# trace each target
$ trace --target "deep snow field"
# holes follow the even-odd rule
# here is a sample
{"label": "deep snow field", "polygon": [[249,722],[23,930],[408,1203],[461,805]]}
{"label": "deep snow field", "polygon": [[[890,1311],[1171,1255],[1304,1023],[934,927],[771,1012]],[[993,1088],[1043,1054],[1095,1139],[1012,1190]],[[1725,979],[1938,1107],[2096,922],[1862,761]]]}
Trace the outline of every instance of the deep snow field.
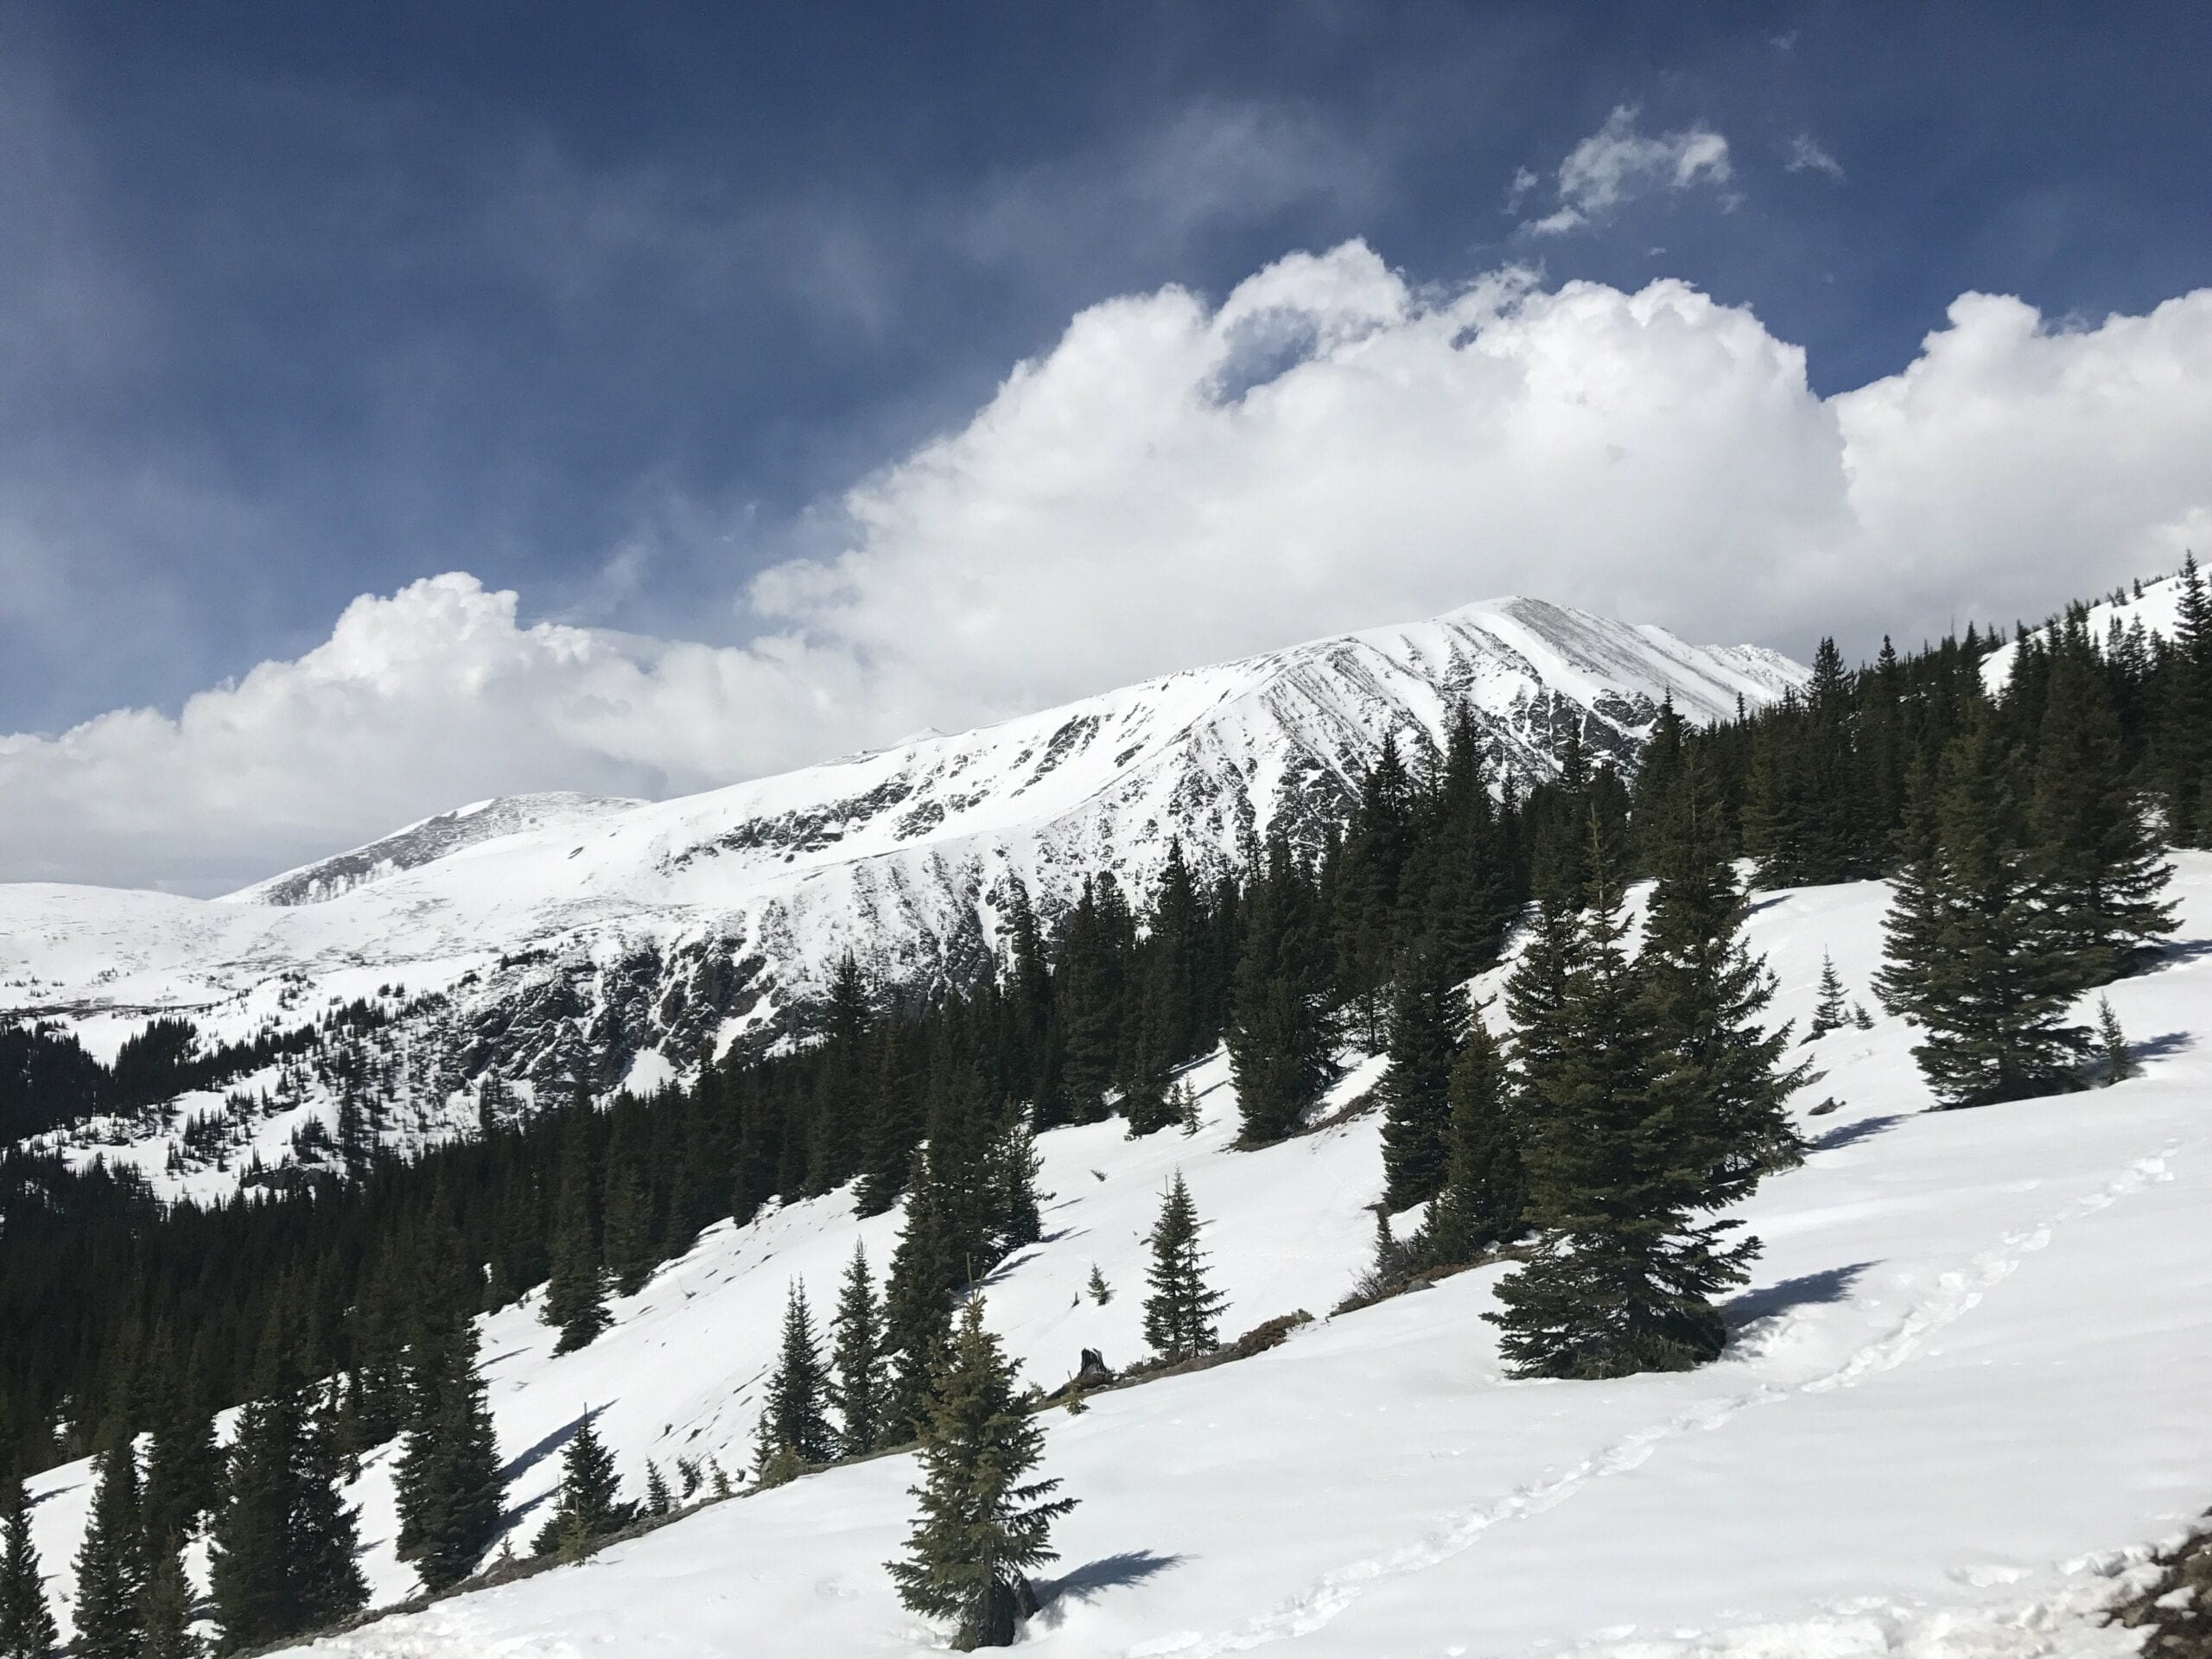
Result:
{"label": "deep snow field", "polygon": [[[1329,1656],[1910,1656],[2128,1652],[2137,1638],[2094,1618],[2154,1545],[2183,1534],[2212,1499],[2212,855],[2180,855],[2181,942],[2158,970],[2111,988],[2144,1074],[2113,1089],[1955,1114],[1929,1112],[1904,1027],[1872,1001],[1886,889],[1875,883],[1760,896],[1750,930],[1783,982],[1777,1011],[1804,1024],[1825,950],[1878,1024],[1828,1033],[1809,1050],[1826,1075],[1798,1097],[1815,1151],[1741,1210],[1765,1245],[1724,1359],[1694,1373],[1595,1383],[1506,1381],[1486,1322],[1498,1267],[1305,1328],[1262,1357],[1096,1398],[1083,1415],[1050,1414],[1047,1469],[1081,1504],[1054,1533],[1062,1560],[1038,1575],[1052,1599],[1025,1644],[1065,1656],[1211,1656],[1272,1647]],[[584,1562],[366,1626],[314,1650],[391,1659],[532,1655],[898,1656],[941,1649],[944,1633],[899,1607],[882,1564],[903,1546],[914,1468],[905,1455],[811,1476],[772,1492],[719,1503]],[[1205,1127],[1129,1142],[1112,1123],[1044,1135],[1046,1240],[1001,1268],[986,1287],[988,1322],[1047,1388],[1070,1376],[1086,1345],[1118,1366],[1137,1358],[1147,1233],[1165,1179],[1179,1165],[1205,1220],[1228,1336],[1300,1307],[1325,1317],[1367,1259],[1382,1173],[1376,1115],[1255,1154],[1230,1151],[1236,1113],[1220,1058],[1198,1068]],[[823,1321],[856,1239],[881,1274],[898,1217],[855,1222],[843,1193],[711,1231],[616,1310],[617,1326],[582,1353],[550,1359],[553,1334],[521,1307],[485,1321],[483,1357],[505,1454],[518,1548],[541,1522],[565,1429],[592,1411],[637,1497],[647,1459],[713,1454],[742,1469],[789,1282],[803,1279]],[[65,1588],[90,1486],[81,1463],[35,1478],[36,1539],[54,1588]],[[413,1576],[392,1559],[388,1447],[356,1489],[376,1600],[409,1594]],[[1103,1308],[1082,1293],[1095,1262],[1116,1293]],[[1381,1074],[1366,1061],[1338,1090],[1348,1101]]]}

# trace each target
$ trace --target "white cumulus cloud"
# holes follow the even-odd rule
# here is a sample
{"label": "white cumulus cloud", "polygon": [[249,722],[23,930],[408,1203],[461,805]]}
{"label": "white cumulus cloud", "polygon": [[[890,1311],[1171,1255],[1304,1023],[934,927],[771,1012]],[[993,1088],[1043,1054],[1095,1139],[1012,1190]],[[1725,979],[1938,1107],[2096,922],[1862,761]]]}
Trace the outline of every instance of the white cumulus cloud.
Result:
{"label": "white cumulus cloud", "polygon": [[1824,632],[1863,653],[1891,629],[1908,645],[1951,621],[2025,619],[2212,543],[2212,289],[2096,323],[2054,322],[2014,298],[1962,296],[1901,372],[1826,398],[1810,391],[1803,353],[1751,314],[1668,280],[1630,292],[1505,271],[1446,289],[1416,285],[1354,243],[1277,260],[1216,302],[1173,287],[1093,305],[962,425],[868,477],[815,514],[842,527],[835,556],[785,562],[753,580],[743,597],[760,632],[738,648],[641,639],[523,618],[517,598],[452,574],[352,605],[323,645],[162,711],[120,710],[58,735],[0,738],[0,875],[223,887],[480,796],[543,787],[661,795],[801,764],[931,724],[951,728],[1196,663],[1522,591],[1727,643],[1751,639],[1802,653]]}

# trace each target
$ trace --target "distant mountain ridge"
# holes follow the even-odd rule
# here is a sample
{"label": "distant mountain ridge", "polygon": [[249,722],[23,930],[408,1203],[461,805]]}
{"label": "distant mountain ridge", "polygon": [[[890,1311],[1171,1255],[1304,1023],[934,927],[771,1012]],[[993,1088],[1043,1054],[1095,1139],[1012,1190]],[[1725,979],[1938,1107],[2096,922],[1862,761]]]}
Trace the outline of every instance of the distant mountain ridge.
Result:
{"label": "distant mountain ridge", "polygon": [[938,735],[680,799],[648,804],[556,793],[478,802],[213,901],[46,884],[0,887],[0,1010],[60,1018],[103,1054],[156,1011],[188,1012],[209,1034],[239,1037],[347,998],[382,993],[397,1017],[374,1040],[408,1051],[429,1094],[405,1117],[417,1137],[465,1131],[475,1118],[458,1093],[485,1073],[539,1085],[644,1086],[690,1070],[702,1052],[788,1035],[847,950],[882,979],[918,988],[967,981],[995,959],[1005,907],[1018,880],[1048,925],[1073,901],[1085,876],[1110,869],[1138,893],[1149,890],[1173,837],[1201,873],[1224,868],[1246,837],[1281,827],[1308,843],[1346,806],[1386,736],[1431,749],[1463,701],[1491,744],[1499,776],[1549,778],[1570,725],[1597,754],[1631,761],[1666,697],[1694,722],[1774,700],[1807,677],[1802,665],[1758,646],[1693,646],[1668,632],[1511,597],[1468,607],[1428,622],[1363,631],[1162,677],[969,732]]}

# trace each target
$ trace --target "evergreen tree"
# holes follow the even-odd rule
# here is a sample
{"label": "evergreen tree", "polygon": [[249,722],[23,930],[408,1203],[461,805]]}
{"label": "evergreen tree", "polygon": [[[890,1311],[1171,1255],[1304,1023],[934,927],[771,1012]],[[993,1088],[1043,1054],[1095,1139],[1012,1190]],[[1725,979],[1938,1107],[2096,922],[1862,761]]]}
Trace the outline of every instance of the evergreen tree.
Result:
{"label": "evergreen tree", "polygon": [[262,1389],[240,1412],[230,1452],[223,1503],[217,1511],[212,1535],[211,1583],[226,1650],[264,1645],[340,1619],[362,1606],[368,1591],[354,1559],[358,1543],[354,1514],[337,1488],[346,1471],[333,1411],[316,1403],[289,1351],[264,1341]]}
{"label": "evergreen tree", "polygon": [[135,1455],[127,1439],[101,1455],[90,1515],[76,1560],[75,1641],[72,1650],[95,1659],[137,1659],[144,1636],[142,1599],[148,1578],[138,1476]]}
{"label": "evergreen tree", "polygon": [[1808,1031],[1808,1042],[1842,1027],[1846,1020],[1846,994],[1841,982],[1828,955],[1824,951],[1816,1004]]}
{"label": "evergreen tree", "polygon": [[883,1020],[875,1039],[868,1122],[863,1139],[861,1175],[856,1195],[856,1210],[862,1217],[887,1212],[906,1189],[914,1156],[925,1132],[922,1082],[915,1074],[913,1048],[896,1020]]}
{"label": "evergreen tree", "polygon": [[1198,1057],[1214,1039],[1201,982],[1208,945],[1205,911],[1179,840],[1171,838],[1167,856],[1150,914],[1138,1018],[1141,1046],[1156,1067],[1169,1069]]}
{"label": "evergreen tree", "polygon": [[140,1659],[196,1659],[204,1648],[191,1629],[194,1598],[182,1557],[181,1541],[159,1547],[154,1551],[141,1605],[141,1620],[144,1634],[139,1650]]}
{"label": "evergreen tree", "polygon": [[779,1363],[769,1381],[765,1419],[771,1444],[789,1450],[804,1465],[828,1463],[836,1454],[836,1441],[826,1412],[827,1381],[803,1283],[794,1282],[789,1290]]}
{"label": "evergreen tree", "polygon": [[989,1206],[985,1251],[993,1263],[1014,1250],[1036,1243],[1042,1237],[1041,1212],[1035,1182],[1042,1163],[1026,1112],[1014,1109],[988,1148],[986,1174]]}
{"label": "evergreen tree", "polygon": [[645,1503],[646,1512],[655,1517],[665,1517],[675,1509],[675,1500],[664,1477],[656,1463],[649,1459],[646,1467],[647,1474]]}
{"label": "evergreen tree", "polygon": [[2163,663],[2154,749],[2157,775],[2170,839],[2181,846],[2212,845],[2212,603],[2192,554],[2186,556],[2177,582],[2177,624]]}
{"label": "evergreen tree", "polygon": [[191,1400],[172,1345],[164,1341],[156,1344],[156,1400],[150,1414],[152,1435],[144,1481],[143,1506],[148,1545],[158,1552],[191,1532],[214,1504],[220,1468],[211,1416]]}
{"label": "evergreen tree", "polygon": [[1937,790],[1933,769],[1923,759],[1908,773],[1904,805],[1896,837],[1897,869],[1891,878],[1891,903],[1885,919],[1885,959],[1873,981],[1876,995],[1887,1010],[1916,1023],[1929,999],[1929,976],[1941,944],[1943,926],[1942,849],[1937,812]]}
{"label": "evergreen tree", "polygon": [[276,1642],[304,1628],[289,1567],[296,1510],[299,1501],[304,1434],[296,1389],[288,1382],[242,1408],[233,1433],[222,1500],[212,1527],[211,1586],[227,1651]]}
{"label": "evergreen tree", "polygon": [[904,1225],[891,1262],[884,1299],[884,1348],[892,1363],[880,1444],[897,1444],[918,1430],[932,1370],[950,1327],[950,1298],[961,1281],[961,1267],[953,1252],[938,1187],[931,1174],[931,1153],[926,1149],[916,1158],[916,1178],[908,1195]]}
{"label": "evergreen tree", "polygon": [[1511,1096],[1504,1064],[1495,1040],[1478,1015],[1470,1020],[1467,1038],[1452,1068],[1447,1091],[1451,1114],[1444,1183],[1414,1248],[1416,1259],[1436,1265],[1457,1265],[1521,1235],[1526,1199],[1519,1130],[1511,1112]]}
{"label": "evergreen tree", "polygon": [[1446,1178],[1451,1113],[1449,1085],[1461,1038],[1464,1000],[1440,949],[1420,950],[1403,970],[1393,1000],[1389,1027],[1389,1068],[1381,1084],[1385,1112],[1382,1135],[1386,1184],[1382,1202],[1393,1213],[1434,1197]]}
{"label": "evergreen tree", "polygon": [[1079,901],[1070,916],[1055,982],[1063,1015],[1065,1043],[1063,1084],[1070,1116],[1077,1123],[1100,1121],[1109,1115],[1108,1095],[1122,1076],[1124,1037],[1128,1023],[1128,970],[1135,947],[1134,923],[1117,880],[1110,871],[1086,879]]}
{"label": "evergreen tree", "polygon": [[1168,1094],[1168,1107],[1170,1118],[1186,1137],[1195,1135],[1204,1124],[1197,1095],[1187,1081],[1179,1080]]}
{"label": "evergreen tree", "polygon": [[536,1538],[534,1548],[537,1554],[557,1554],[563,1560],[573,1560],[586,1553],[591,1541],[625,1527],[635,1518],[635,1507],[620,1498],[619,1479],[612,1456],[595,1433],[591,1415],[586,1415],[563,1449],[563,1473],[556,1510]]}
{"label": "evergreen tree", "polygon": [[1278,836],[1268,843],[1265,869],[1252,880],[1243,946],[1236,974],[1228,1046],[1247,1145],[1262,1145],[1295,1133],[1334,1076],[1334,1023],[1328,1004],[1328,980],[1315,897],[1286,839]]}
{"label": "evergreen tree", "polygon": [[1143,1332],[1147,1342],[1162,1359],[1174,1363],[1217,1349],[1217,1319],[1227,1298],[1209,1287],[1205,1270],[1205,1257],[1199,1247],[1200,1224],[1182,1174],[1179,1169],[1164,1194],[1161,1211],[1149,1240],[1154,1261],[1147,1277],[1153,1291],[1144,1303]]}
{"label": "evergreen tree", "polygon": [[2104,1086],[2110,1086],[2133,1076],[2136,1071],[2131,1046],[2107,997],[2100,997],[2098,1007],[2098,1046],[2104,1063]]}
{"label": "evergreen tree", "polygon": [[358,1512],[344,1502],[343,1484],[358,1473],[358,1466],[342,1452],[337,1400],[329,1390],[303,1411],[304,1431],[297,1501],[291,1522],[289,1565],[303,1630],[323,1627],[352,1615],[367,1603],[368,1586],[358,1564]]}
{"label": "evergreen tree", "polygon": [[1755,1241],[1726,1242],[1732,1222],[1698,1222],[1714,1154],[1700,1124],[1694,1144],[1678,1154],[1681,1113],[1653,1099],[1658,1058],[1637,976],[1622,944],[1628,926],[1601,848],[1592,848],[1592,906],[1576,929],[1564,1000],[1553,1030],[1521,1060],[1530,1128],[1523,1144],[1530,1222],[1538,1235],[1527,1265],[1499,1284],[1501,1347],[1517,1375],[1592,1378],[1692,1367],[1719,1353],[1726,1332],[1713,1298],[1740,1280]]}
{"label": "evergreen tree", "polygon": [[2057,947],[2074,958],[2073,981],[2084,988],[2101,983],[2140,964],[2175,925],[2174,908],[2163,896],[2171,874],[2128,777],[2117,716],[2085,635],[2061,646],[2052,664],[2037,753],[2031,817],[2039,901]]}
{"label": "evergreen tree", "polygon": [[0,1659],[49,1659],[58,1643],[58,1631],[45,1595],[43,1573],[30,1530],[28,1497],[21,1477],[10,1476],[3,1482],[6,1497],[5,1516],[0,1518]]}
{"label": "evergreen tree", "polygon": [[1085,1288],[1086,1292],[1097,1306],[1104,1306],[1110,1302],[1113,1293],[1096,1262],[1093,1262]]}
{"label": "evergreen tree", "polygon": [[1027,1479],[1044,1452],[1044,1431],[1014,1396],[1016,1369],[983,1324],[982,1299],[970,1295],[934,1376],[921,1431],[921,1484],[911,1489],[921,1507],[905,1558],[887,1564],[904,1604],[918,1614],[957,1621],[951,1647],[958,1652],[1011,1644],[1018,1620],[1036,1605],[1025,1570],[1055,1558],[1048,1541],[1051,1523],[1073,1509],[1073,1499],[1051,1497],[1058,1481]]}
{"label": "evergreen tree", "polygon": [[875,1449],[885,1430],[886,1393],[881,1308],[875,1294],[863,1247],[857,1245],[845,1274],[831,1326],[832,1349],[829,1398],[839,1418],[836,1452],[844,1457],[861,1456]]}
{"label": "evergreen tree", "polygon": [[566,1150],[551,1247],[551,1267],[543,1312],[543,1320],[561,1332],[554,1351],[558,1355],[579,1350],[594,1340],[611,1323],[606,1306],[606,1278],[590,1207],[588,1141],[590,1105],[583,1101],[572,1109],[579,1114]]}
{"label": "evergreen tree", "polygon": [[623,1147],[619,1132],[609,1144],[609,1165],[602,1204],[602,1254],[606,1274],[615,1295],[632,1296],[642,1290],[654,1264],[649,1239],[651,1216],[644,1185],[639,1172]]}
{"label": "evergreen tree", "polygon": [[1382,1042],[1398,935],[1398,900],[1412,842],[1414,785],[1394,733],[1386,734],[1374,764],[1367,770],[1338,856],[1332,861],[1331,921],[1343,989],[1347,994],[1352,1017],[1364,1041],[1375,1046]]}
{"label": "evergreen tree", "polygon": [[1574,911],[1553,898],[1539,896],[1532,915],[1528,938],[1504,990],[1512,1027],[1517,1088],[1525,1094],[1538,1087],[1565,1058],[1565,1048],[1573,1037],[1566,1024],[1572,978],[1579,965],[1582,937]]}
{"label": "evergreen tree", "polygon": [[416,1411],[395,1473],[401,1558],[412,1561],[425,1589],[435,1592],[459,1582],[473,1571],[499,1531],[505,1483],[485,1385],[478,1368],[479,1340],[474,1320],[461,1318],[450,1329],[429,1334],[414,1357]]}
{"label": "evergreen tree", "polygon": [[[1935,866],[1935,928],[1927,957],[1898,969],[1917,993],[1907,1009],[1928,1032],[1914,1054],[1934,1093],[1947,1105],[1963,1106],[2015,1099],[2064,1089],[2071,1084],[2070,1062],[2088,1046],[2087,1029],[2063,1022],[2078,983],[2076,963],[2038,903],[2038,886],[2024,847],[2012,760],[1992,715],[1986,711],[1947,748],[1935,811],[1940,853]],[[1887,946],[1896,961],[1906,938],[1893,931]]]}
{"label": "evergreen tree", "polygon": [[[1639,1010],[1652,1061],[1646,1103],[1653,1116],[1647,1131],[1651,1154],[1685,1173],[1690,1184],[1676,1196],[1681,1206],[1711,1211],[1747,1193],[1760,1174],[1802,1161],[1802,1145],[1784,1103],[1809,1075],[1807,1067],[1785,1068],[1780,1059],[1789,1041],[1787,1027],[1769,1031],[1760,1024],[1776,990],[1763,961],[1751,957],[1741,935],[1749,908],[1726,844],[1716,783],[1703,756],[1690,759],[1668,823],[1662,832],[1637,975]],[[1829,963],[1824,977],[1823,1004],[1840,1025],[1842,995]]]}

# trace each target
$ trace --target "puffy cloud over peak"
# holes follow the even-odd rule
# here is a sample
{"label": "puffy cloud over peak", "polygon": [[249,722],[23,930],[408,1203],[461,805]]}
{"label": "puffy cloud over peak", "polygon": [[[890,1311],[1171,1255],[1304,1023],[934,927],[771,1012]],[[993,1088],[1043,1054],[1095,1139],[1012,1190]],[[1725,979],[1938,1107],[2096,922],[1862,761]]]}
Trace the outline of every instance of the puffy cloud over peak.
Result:
{"label": "puffy cloud over peak", "polygon": [[1862,653],[1887,629],[1911,640],[1952,620],[2025,619],[2212,545],[2212,289],[2171,300],[2146,316],[2056,323],[2015,298],[1965,295],[1901,372],[1825,400],[1809,390],[1802,350],[1687,284],[1543,286],[1517,270],[1444,289],[1416,286],[1359,242],[1276,261],[1216,302],[1173,286],[1090,306],[962,425],[877,471],[817,513],[842,528],[837,554],[772,567],[745,594],[761,634],[742,647],[662,641],[523,619],[516,598],[453,574],[353,602],[321,646],[193,697],[176,715],[119,710],[56,737],[0,738],[0,874],[232,886],[474,798],[540,787],[660,795],[805,763],[929,725],[952,728],[1185,665],[1362,626],[1434,614],[1497,592],[1522,591],[1717,641],[1756,640],[1803,654],[1823,632]]}

